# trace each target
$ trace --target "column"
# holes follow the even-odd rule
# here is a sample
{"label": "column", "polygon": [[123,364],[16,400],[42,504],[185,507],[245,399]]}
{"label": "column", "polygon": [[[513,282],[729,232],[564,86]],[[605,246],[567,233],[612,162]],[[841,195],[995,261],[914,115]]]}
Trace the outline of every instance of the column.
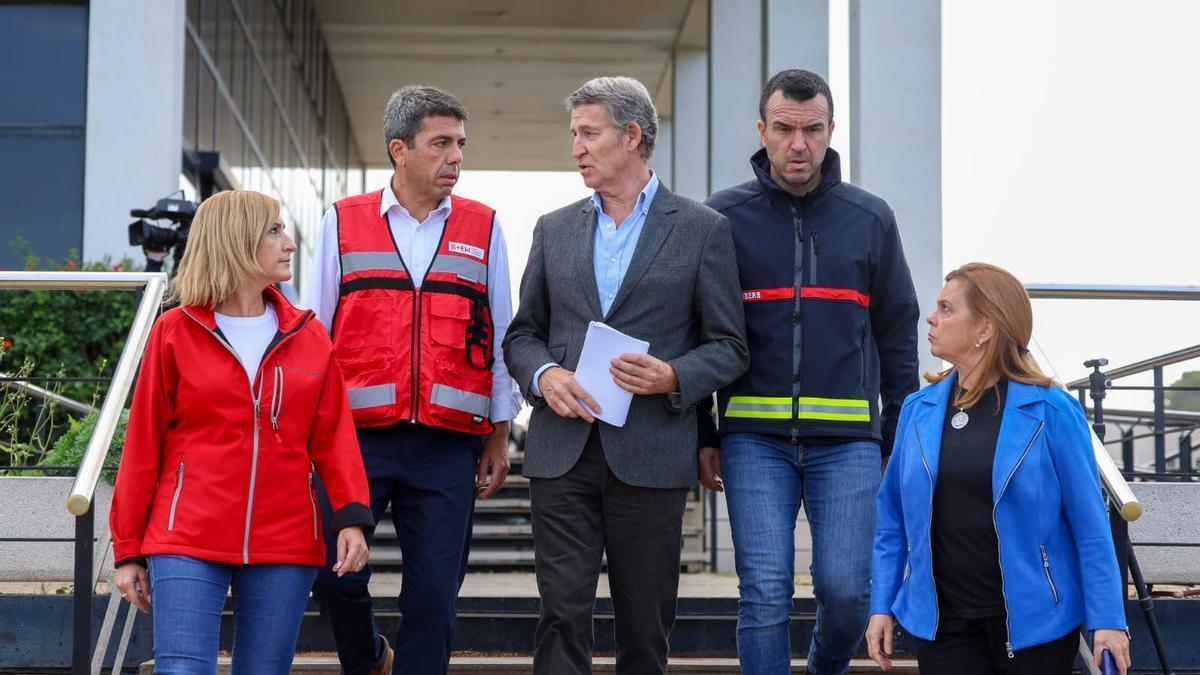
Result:
{"label": "column", "polygon": [[128,215],[131,208],[147,208],[179,187],[182,159],[182,139],[185,23],[186,0],[166,0],[148,3],[143,0],[109,0],[89,5],[86,137],[85,150],[83,260],[95,260],[107,254],[117,259],[137,252],[128,245],[126,227],[133,219]]}
{"label": "column", "polygon": [[[851,158],[856,184],[887,200],[895,212],[924,317],[942,287],[941,133],[941,0],[909,0],[902,3],[850,0]],[[941,363],[930,354],[927,341],[920,339],[921,368],[928,371],[940,370]],[[918,323],[918,335],[925,334]]]}

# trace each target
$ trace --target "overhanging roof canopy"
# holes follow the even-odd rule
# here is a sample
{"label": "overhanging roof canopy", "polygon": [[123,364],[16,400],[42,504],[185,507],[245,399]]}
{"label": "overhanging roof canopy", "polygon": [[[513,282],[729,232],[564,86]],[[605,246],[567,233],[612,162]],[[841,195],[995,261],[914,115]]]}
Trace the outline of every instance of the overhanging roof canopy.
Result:
{"label": "overhanging roof canopy", "polygon": [[469,111],[467,169],[574,170],[563,98],[586,80],[599,75],[627,75],[642,81],[655,97],[661,118],[670,117],[670,59],[693,0],[611,0],[600,4],[551,0],[457,0],[440,3],[382,0],[315,0],[315,6],[346,101],[353,133],[369,166],[388,167],[381,131],[383,109],[391,91],[408,84],[426,84],[441,87],[460,97]]}

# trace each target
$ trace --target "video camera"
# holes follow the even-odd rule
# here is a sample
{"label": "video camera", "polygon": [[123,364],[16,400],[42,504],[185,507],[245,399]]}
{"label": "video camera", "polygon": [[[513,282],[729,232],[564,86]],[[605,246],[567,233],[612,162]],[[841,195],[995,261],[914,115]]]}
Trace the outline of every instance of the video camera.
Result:
{"label": "video camera", "polygon": [[[145,251],[164,253],[176,245],[185,245],[191,223],[198,207],[196,203],[185,199],[168,197],[158,200],[152,209],[132,209],[129,214],[139,219],[128,226],[128,237],[130,246],[141,246]],[[166,220],[173,224],[169,227],[164,227],[153,224],[150,220]]]}

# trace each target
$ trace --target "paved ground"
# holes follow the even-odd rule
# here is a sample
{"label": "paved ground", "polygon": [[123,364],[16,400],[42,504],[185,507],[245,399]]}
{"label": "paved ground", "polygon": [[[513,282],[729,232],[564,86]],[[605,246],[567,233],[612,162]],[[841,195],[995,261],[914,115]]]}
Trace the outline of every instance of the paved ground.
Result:
{"label": "paved ground", "polygon": [[[532,659],[528,657],[482,657],[456,656],[451,660],[450,671],[459,675],[473,674],[502,675],[526,675],[532,672]],[[691,658],[681,659],[671,658],[668,671],[673,675],[704,675],[740,672],[736,659],[714,658]],[[309,675],[335,675],[339,672],[335,660],[329,657],[317,657],[301,655],[294,660],[291,672]],[[849,673],[854,674],[877,674],[883,672],[870,660],[856,660],[851,663]],[[614,659],[609,657],[594,657],[593,662],[593,673],[615,673]],[[915,661],[896,661],[891,672],[904,674],[917,673]],[[804,660],[792,660],[792,673],[799,674],[804,672]],[[223,675],[230,672],[229,659],[223,659],[217,671]],[[145,675],[152,674],[152,662],[142,665],[141,672]]]}
{"label": "paved ground", "polygon": [[[460,597],[537,597],[536,582],[533,573],[492,573],[480,572],[467,575]],[[731,573],[689,573],[681,575],[679,595],[683,598],[738,598],[737,577]],[[55,594],[58,590],[69,587],[72,581],[13,582],[0,582],[0,594]],[[401,574],[375,574],[371,583],[371,594],[381,597],[398,595],[401,581]],[[812,598],[812,590],[807,577],[799,577],[797,581],[795,597]],[[598,597],[609,597],[607,574],[601,576],[598,586]],[[97,594],[108,594],[108,584],[102,583],[97,586]]]}

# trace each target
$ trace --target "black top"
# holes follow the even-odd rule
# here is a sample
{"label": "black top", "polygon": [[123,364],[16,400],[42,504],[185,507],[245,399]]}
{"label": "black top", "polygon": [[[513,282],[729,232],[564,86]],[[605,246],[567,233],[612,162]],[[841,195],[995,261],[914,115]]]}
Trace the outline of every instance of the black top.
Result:
{"label": "black top", "polygon": [[[969,422],[960,429],[955,429],[950,422],[959,409],[950,401],[944,422],[937,483],[933,499],[932,538],[933,565],[940,613],[945,616],[961,618],[979,618],[1005,615],[997,536],[993,519],[992,476],[996,445],[999,433],[1008,381],[1003,380],[987,391],[968,412]],[[956,395],[961,397],[961,389],[956,388]]]}

